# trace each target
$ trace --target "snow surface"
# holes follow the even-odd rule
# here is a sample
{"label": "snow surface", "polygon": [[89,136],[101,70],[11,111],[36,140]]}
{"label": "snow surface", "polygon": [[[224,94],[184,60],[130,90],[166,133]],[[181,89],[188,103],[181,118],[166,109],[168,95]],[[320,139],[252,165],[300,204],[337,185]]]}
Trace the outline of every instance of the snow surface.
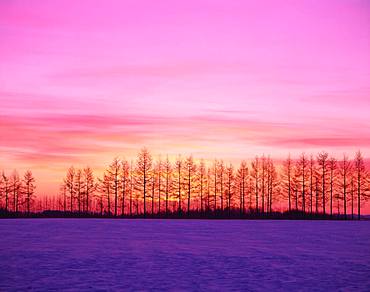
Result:
{"label": "snow surface", "polygon": [[0,291],[49,290],[53,291],[96,290],[134,290],[227,291],[232,290],[283,291],[332,291],[336,290],[355,291],[370,291],[370,221],[354,222],[322,221],[271,221],[173,220],[58,219],[11,219],[0,221]]}

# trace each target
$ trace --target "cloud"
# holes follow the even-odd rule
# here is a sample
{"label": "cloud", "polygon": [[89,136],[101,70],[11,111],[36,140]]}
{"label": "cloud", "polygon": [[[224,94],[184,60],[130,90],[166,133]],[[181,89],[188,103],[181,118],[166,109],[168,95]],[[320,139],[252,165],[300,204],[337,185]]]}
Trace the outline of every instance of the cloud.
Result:
{"label": "cloud", "polygon": [[[114,155],[127,151],[131,153],[137,151],[140,147],[145,145],[157,151],[163,152],[186,148],[190,151],[201,148],[205,151],[211,151],[220,147],[232,144],[239,145],[238,147],[269,147],[273,149],[299,149],[303,151],[307,148],[370,147],[370,136],[343,135],[339,136],[334,132],[323,132],[304,124],[294,124],[238,118],[232,118],[220,115],[210,115],[182,117],[164,117],[145,115],[109,116],[85,114],[56,114],[39,116],[0,116],[0,132],[2,136],[2,141],[0,145],[0,152],[6,153],[18,161],[41,162],[47,163],[51,162],[78,161],[91,157],[97,157],[104,153]],[[228,152],[233,150],[223,149],[224,155],[229,155]],[[235,148],[236,152],[243,148]]]}
{"label": "cloud", "polygon": [[302,149],[303,152],[304,149],[313,147],[332,148],[359,147],[359,148],[366,147],[370,147],[370,136],[366,137],[336,137],[333,135],[332,137],[322,136],[311,138],[308,137],[304,138],[285,138],[273,139],[265,142],[274,146],[284,148],[289,148],[293,147]]}

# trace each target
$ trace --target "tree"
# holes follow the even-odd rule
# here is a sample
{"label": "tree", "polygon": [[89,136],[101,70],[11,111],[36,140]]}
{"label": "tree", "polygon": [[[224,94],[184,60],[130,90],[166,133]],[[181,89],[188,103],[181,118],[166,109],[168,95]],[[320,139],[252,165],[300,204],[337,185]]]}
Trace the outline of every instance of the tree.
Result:
{"label": "tree", "polygon": [[[242,161],[237,172],[237,180],[239,184],[240,202],[240,212],[243,214],[245,214],[245,199],[246,187],[248,175],[248,170],[247,163],[244,161]],[[257,196],[259,195],[256,195],[256,203],[257,201]]]}
{"label": "tree", "polygon": [[10,186],[9,179],[5,174],[3,171],[1,178],[2,176],[3,188],[2,186],[2,191],[4,195],[5,199],[5,210],[8,211],[9,209],[9,202]]}
{"label": "tree", "polygon": [[266,161],[266,157],[263,155],[261,159],[261,170],[262,168],[261,175],[261,210],[263,214],[265,211],[265,177],[267,172],[266,169],[266,165],[267,165]]}
{"label": "tree", "polygon": [[131,160],[129,172],[130,178],[130,199],[129,208],[130,216],[132,216],[133,212],[133,202],[134,184],[134,174],[133,163]]}
{"label": "tree", "polygon": [[267,212],[272,212],[272,206],[274,190],[277,186],[278,185],[277,178],[277,172],[273,162],[271,158],[268,158],[267,163],[267,208]]}
{"label": "tree", "polygon": [[181,213],[182,211],[182,190],[183,180],[182,176],[183,168],[183,162],[180,156],[179,156],[176,161],[175,163],[174,174],[174,185],[173,189],[175,190],[177,194],[178,204],[178,212]]}
{"label": "tree", "polygon": [[83,171],[84,186],[85,188],[84,192],[85,194],[85,200],[86,202],[84,210],[85,211],[89,213],[90,211],[90,202],[91,198],[93,195],[96,188],[94,176],[92,169],[90,167],[86,167]]}
{"label": "tree", "polygon": [[218,165],[218,161],[216,160],[214,160],[213,170],[214,180],[214,191],[213,196],[214,194],[214,210],[216,213],[217,205],[217,198],[218,182],[217,177],[218,173],[217,171]]}
{"label": "tree", "polygon": [[326,152],[322,152],[318,154],[317,158],[317,162],[320,167],[321,174],[321,178],[322,202],[323,213],[325,214],[326,212],[326,208],[325,210],[326,204],[326,185],[325,187],[326,180],[326,176],[328,164],[328,153]]}
{"label": "tree", "polygon": [[290,155],[289,155],[287,159],[283,162],[283,173],[282,173],[284,181],[283,186],[288,197],[288,210],[290,213],[291,209],[291,205],[292,189],[292,185],[293,167],[293,163],[291,158]]}
{"label": "tree", "polygon": [[330,180],[330,216],[332,216],[333,212],[333,195],[334,189],[335,177],[337,165],[337,161],[335,158],[331,157],[329,160],[329,164]]}
{"label": "tree", "polygon": [[151,182],[151,211],[152,217],[154,214],[154,209],[155,195],[156,179],[155,169],[154,168],[151,176],[150,184]]}
{"label": "tree", "polygon": [[130,168],[129,164],[126,160],[122,160],[121,163],[121,167],[120,178],[119,178],[121,185],[121,204],[122,202],[121,211],[121,215],[124,216],[125,214],[125,202],[127,191],[129,187],[129,174]]}
{"label": "tree", "polygon": [[299,197],[298,193],[300,189],[300,180],[299,176],[300,172],[298,166],[297,168],[297,164],[296,166],[293,170],[292,184],[292,188],[294,195],[293,193],[295,204],[295,211],[298,211],[299,209]]}
{"label": "tree", "polygon": [[25,200],[27,212],[27,214],[31,214],[30,213],[31,206],[34,201],[35,196],[34,195],[34,191],[36,187],[35,184],[35,179],[33,176],[32,172],[29,170],[24,174],[23,182],[25,195]]}
{"label": "tree", "polygon": [[19,210],[19,206],[21,202],[21,187],[22,187],[18,172],[15,170],[14,170],[10,178],[10,181],[11,191],[13,195],[13,210],[14,212],[18,212]]}
{"label": "tree", "polygon": [[161,158],[158,159],[156,170],[157,168],[157,176],[158,194],[158,214],[161,214],[161,206],[162,188],[162,177],[163,175],[162,170],[163,164],[161,160]]}
{"label": "tree", "polygon": [[167,155],[167,158],[165,162],[164,168],[165,174],[164,172],[165,178],[165,207],[166,217],[168,214],[169,207],[168,209],[169,195],[171,190],[172,180],[171,181],[172,167]]}
{"label": "tree", "polygon": [[106,171],[103,175],[103,179],[99,179],[99,190],[101,194],[100,201],[100,210],[102,215],[103,213],[104,205],[103,201],[104,195],[107,199],[107,209],[106,213],[109,215],[111,215],[111,201],[110,197],[111,191],[111,182],[109,174],[106,173]]}
{"label": "tree", "polygon": [[341,160],[339,170],[341,178],[341,186],[343,197],[342,196],[343,202],[344,214],[345,220],[347,217],[347,191],[350,187],[350,182],[349,177],[351,169],[351,164],[346,154],[344,154],[343,157],[342,162]]}
{"label": "tree", "polygon": [[309,170],[310,186],[310,211],[311,215],[313,211],[313,199],[314,181],[314,177],[316,176],[315,161],[313,157],[313,155],[310,156],[309,165]]}
{"label": "tree", "polygon": [[118,204],[118,196],[120,189],[120,183],[119,179],[121,170],[121,162],[116,156],[113,161],[109,166],[107,173],[112,184],[112,189],[114,193],[114,216],[117,216]]}
{"label": "tree", "polygon": [[63,211],[66,212],[67,210],[67,187],[65,183],[63,183],[65,182],[61,183],[60,188],[60,195],[61,193],[63,204],[62,202]]}
{"label": "tree", "polygon": [[211,187],[211,171],[209,167],[208,166],[207,171],[206,185],[207,193],[207,198],[206,202],[207,202],[206,208],[207,212],[209,212],[211,207],[210,206]]}
{"label": "tree", "polygon": [[354,167],[356,180],[357,206],[358,211],[357,212],[358,216],[358,220],[360,220],[361,216],[361,201],[365,194],[366,175],[366,171],[363,157],[361,151],[357,151],[355,155],[354,163]]}
{"label": "tree", "polygon": [[82,170],[80,169],[78,169],[75,175],[75,185],[74,185],[76,197],[77,197],[78,208],[78,212],[81,213],[82,194],[83,192],[83,183]]}
{"label": "tree", "polygon": [[355,190],[354,183],[354,177],[355,176],[351,175],[351,184],[350,182],[351,188],[350,192],[351,196],[351,218],[353,221],[354,217],[354,188]]}
{"label": "tree", "polygon": [[193,156],[189,156],[185,161],[185,165],[186,175],[184,179],[186,187],[187,187],[187,215],[190,216],[191,204],[191,199],[192,191],[193,193],[195,187],[194,185],[196,170],[196,165],[193,160]]}
{"label": "tree", "polygon": [[146,215],[146,200],[148,188],[148,185],[150,182],[152,170],[152,157],[148,150],[144,148],[139,152],[137,160],[137,175],[139,179],[138,189],[141,190],[143,196],[144,218]]}
{"label": "tree", "polygon": [[302,153],[297,162],[297,175],[298,175],[301,187],[302,207],[302,211],[305,212],[306,201],[305,199],[306,179],[307,179],[306,174],[307,176],[308,161],[305,154],[303,153]]}
{"label": "tree", "polygon": [[224,209],[224,184],[225,166],[223,160],[219,161],[217,170],[218,170],[219,183],[220,189],[220,206],[222,212]]}
{"label": "tree", "polygon": [[259,211],[259,204],[258,199],[259,201],[258,194],[259,196],[258,192],[259,186],[258,182],[259,176],[258,172],[259,166],[259,160],[257,156],[252,163],[252,171],[251,175],[253,179],[254,177],[255,191],[255,196],[256,200],[255,207],[257,214]]}
{"label": "tree", "polygon": [[315,177],[315,213],[318,214],[319,210],[318,211],[319,205],[319,177],[317,174]]}
{"label": "tree", "polygon": [[229,218],[231,214],[231,206],[232,190],[234,186],[233,184],[234,182],[234,170],[232,164],[230,164],[227,168],[226,170],[227,174],[227,204],[228,214]]}
{"label": "tree", "polygon": [[73,166],[72,166],[67,170],[67,174],[64,180],[64,183],[69,193],[70,203],[70,211],[73,212],[73,201],[75,193],[75,189],[74,185],[75,181],[75,170]]}
{"label": "tree", "polygon": [[205,164],[203,158],[200,163],[200,166],[198,171],[199,185],[200,203],[200,210],[202,214],[204,210],[203,203],[204,198],[203,197],[204,189],[204,185],[206,177],[206,169]]}

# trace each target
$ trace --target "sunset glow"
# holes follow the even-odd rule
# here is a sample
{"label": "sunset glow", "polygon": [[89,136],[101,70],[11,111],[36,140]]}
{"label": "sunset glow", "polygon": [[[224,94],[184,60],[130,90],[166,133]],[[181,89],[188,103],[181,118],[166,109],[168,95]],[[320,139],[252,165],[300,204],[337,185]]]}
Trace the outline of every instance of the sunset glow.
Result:
{"label": "sunset glow", "polygon": [[35,1],[0,1],[0,168],[6,171],[32,169],[36,177],[38,194],[53,194],[58,192],[59,183],[69,165],[88,165],[98,170],[103,168],[116,156],[131,158],[145,145],[156,155],[192,154],[197,158],[213,159],[222,158],[226,161],[238,161],[266,154],[278,159],[301,153],[316,153],[324,149],[339,158],[345,151],[351,156],[360,148],[368,158],[370,142],[370,5],[368,1],[150,1],[106,1]]}

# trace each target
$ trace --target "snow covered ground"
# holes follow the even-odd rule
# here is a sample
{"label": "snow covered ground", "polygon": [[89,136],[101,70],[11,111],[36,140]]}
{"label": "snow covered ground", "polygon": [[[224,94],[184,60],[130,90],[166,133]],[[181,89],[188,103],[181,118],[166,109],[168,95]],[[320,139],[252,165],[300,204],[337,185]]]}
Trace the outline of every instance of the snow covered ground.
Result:
{"label": "snow covered ground", "polygon": [[194,290],[215,291],[238,290],[277,291],[281,290],[320,291],[334,291],[342,289],[346,291],[370,291],[370,221],[354,222],[320,221],[258,221],[156,220],[63,219],[62,219],[12,219],[0,221],[0,291],[51,290],[141,290]]}

